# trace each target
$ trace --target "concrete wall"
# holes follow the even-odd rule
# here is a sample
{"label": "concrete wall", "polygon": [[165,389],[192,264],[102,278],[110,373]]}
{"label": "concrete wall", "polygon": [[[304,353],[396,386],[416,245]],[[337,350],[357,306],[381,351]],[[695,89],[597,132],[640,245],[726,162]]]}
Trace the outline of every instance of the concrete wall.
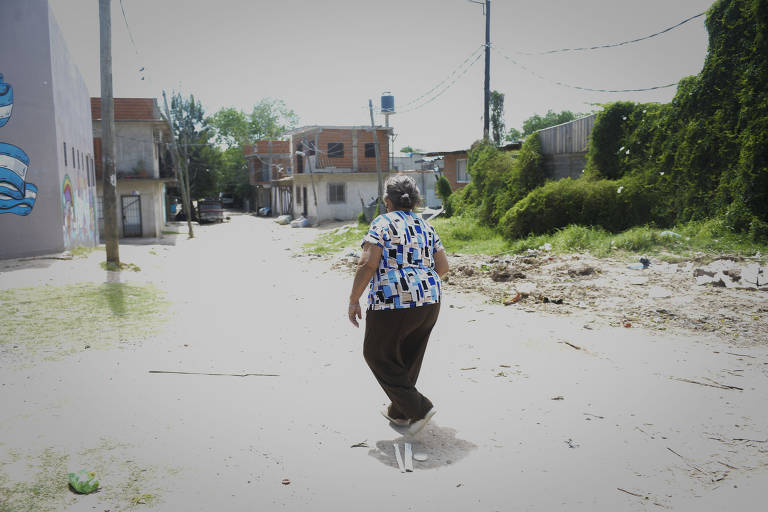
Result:
{"label": "concrete wall", "polygon": [[[122,202],[121,197],[138,195],[141,199],[141,209],[142,237],[160,237],[164,228],[166,208],[165,203],[165,183],[160,181],[135,179],[137,180],[117,180],[118,236],[124,237],[121,207]],[[99,230],[103,229],[103,212],[98,212],[98,220]],[[97,190],[98,196],[102,198],[102,183],[98,182]]]}
{"label": "concrete wall", "polygon": [[[301,192],[302,187],[307,187],[307,202],[308,218],[318,221],[329,220],[354,220],[362,210],[360,198],[367,204],[377,197],[377,177],[375,173],[351,173],[329,174],[313,174],[317,198],[318,208],[315,208],[312,187],[312,182],[309,174],[300,174],[294,175],[294,217],[302,215],[304,205],[297,199]],[[345,203],[328,204],[329,183],[340,183],[345,185]],[[384,180],[388,177],[390,173],[384,173]]]}
{"label": "concrete wall", "polygon": [[[89,172],[91,168],[88,156],[92,154],[90,107],[86,108],[88,94],[79,72],[72,62],[46,0],[2,0],[0,21],[0,74],[4,75],[3,82],[12,86],[13,100],[11,115],[0,129],[0,143],[12,145],[22,150],[29,159],[23,194],[15,198],[6,194],[0,197],[0,259],[57,252],[78,245],[94,245],[98,237],[91,201],[95,190]],[[64,163],[64,142],[67,142],[67,164]],[[75,151],[77,163],[71,161],[72,147]]]}
{"label": "concrete wall", "polygon": [[[305,138],[310,147],[315,146],[319,150],[313,161],[313,171],[344,169],[351,171],[376,172],[376,160],[375,156],[365,157],[365,144],[375,142],[370,130],[365,129],[347,128],[340,129],[334,128],[325,128],[291,136],[292,160],[292,166],[294,174],[300,174],[295,153]],[[389,168],[389,138],[385,129],[381,128],[376,130],[379,144],[381,168],[385,170]],[[343,157],[328,157],[327,152],[329,143],[343,143]],[[304,158],[304,166],[303,173],[307,172],[307,158]]]}
{"label": "concrete wall", "polygon": [[456,191],[461,189],[466,186],[468,182],[459,182],[457,179],[457,160],[462,159],[468,159],[467,153],[458,153],[460,154],[453,153],[444,155],[444,161],[443,174],[450,183],[452,191]]}

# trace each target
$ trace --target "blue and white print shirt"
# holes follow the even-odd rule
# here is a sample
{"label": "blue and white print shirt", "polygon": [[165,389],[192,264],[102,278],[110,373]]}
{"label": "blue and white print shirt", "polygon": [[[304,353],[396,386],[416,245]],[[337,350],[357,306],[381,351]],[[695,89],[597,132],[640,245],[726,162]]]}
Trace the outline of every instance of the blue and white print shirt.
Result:
{"label": "blue and white print shirt", "polygon": [[361,245],[369,243],[382,247],[382,255],[377,271],[371,280],[368,301],[368,309],[380,310],[410,308],[440,302],[441,294],[441,281],[434,267],[434,254],[443,247],[435,229],[425,221],[419,215],[409,211],[395,211],[375,217]]}

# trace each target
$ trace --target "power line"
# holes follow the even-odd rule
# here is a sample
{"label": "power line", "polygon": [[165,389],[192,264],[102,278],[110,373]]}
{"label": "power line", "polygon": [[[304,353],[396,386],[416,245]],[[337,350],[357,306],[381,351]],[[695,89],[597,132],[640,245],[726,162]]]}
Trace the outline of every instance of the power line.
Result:
{"label": "power line", "polygon": [[462,73],[457,76],[443,89],[435,95],[429,99],[425,101],[420,104],[408,109],[398,111],[399,114],[411,112],[419,109],[434,101],[441,96],[449,89],[461,78],[466,74],[469,70],[483,55],[482,51],[481,53],[478,53],[474,60],[464,69]]}
{"label": "power line", "polygon": [[564,87],[591,92],[614,93],[637,92],[641,92],[662,89],[677,86],[677,82],[673,83],[648,87],[643,88],[625,89],[606,89],[592,88],[574,85],[545,77],[530,69],[507,55],[503,54],[494,44],[491,48],[496,51],[501,56],[515,65],[521,68],[539,79]]}
{"label": "power line", "polygon": [[[142,58],[139,51],[132,34],[127,18],[123,3],[123,0],[120,0],[120,5],[122,14],[129,37],[131,43],[137,56],[141,60]],[[139,69],[139,73],[141,74],[141,80],[145,79],[143,73],[146,68],[142,65]]]}
{"label": "power line", "polygon": [[604,44],[587,47],[566,48],[556,49],[538,52],[532,52],[516,51],[515,53],[522,55],[543,55],[579,51],[588,51],[622,46],[639,42],[659,36],[679,27],[686,23],[705,15],[706,11],[690,17],[676,24],[658,32],[649,35],[634,39],[615,43]]}

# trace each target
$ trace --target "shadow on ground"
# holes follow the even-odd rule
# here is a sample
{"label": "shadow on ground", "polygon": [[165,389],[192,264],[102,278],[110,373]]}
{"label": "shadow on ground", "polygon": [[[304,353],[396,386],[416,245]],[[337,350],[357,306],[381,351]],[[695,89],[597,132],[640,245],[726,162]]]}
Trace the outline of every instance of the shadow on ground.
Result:
{"label": "shadow on ground", "polygon": [[472,442],[456,438],[456,430],[431,423],[421,432],[415,436],[404,435],[391,440],[383,440],[376,442],[376,448],[369,450],[369,455],[386,465],[395,468],[399,468],[394,453],[393,443],[398,443],[402,454],[404,442],[411,442],[414,454],[424,454],[428,457],[426,461],[413,461],[415,470],[424,469],[433,469],[453,464],[463,459],[473,450],[478,447]]}

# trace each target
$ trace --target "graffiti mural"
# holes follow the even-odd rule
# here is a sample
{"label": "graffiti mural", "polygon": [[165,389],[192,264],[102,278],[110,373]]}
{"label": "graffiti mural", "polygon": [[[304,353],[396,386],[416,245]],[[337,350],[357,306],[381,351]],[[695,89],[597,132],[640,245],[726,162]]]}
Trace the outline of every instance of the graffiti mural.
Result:
{"label": "graffiti mural", "polygon": [[[30,163],[29,157],[22,149],[11,144],[0,142],[0,214],[7,213],[23,216],[27,215],[33,210],[38,191],[37,187],[33,184],[26,182],[26,176]],[[10,84],[4,83],[2,74],[0,74],[0,128],[4,127],[10,120],[13,106],[13,90]]]}
{"label": "graffiti mural", "polygon": [[65,246],[70,247],[78,243],[91,242],[96,242],[96,232],[95,205],[92,190],[88,187],[84,177],[79,175],[77,183],[73,185],[72,180],[67,173],[62,181],[62,197],[63,231]]}

